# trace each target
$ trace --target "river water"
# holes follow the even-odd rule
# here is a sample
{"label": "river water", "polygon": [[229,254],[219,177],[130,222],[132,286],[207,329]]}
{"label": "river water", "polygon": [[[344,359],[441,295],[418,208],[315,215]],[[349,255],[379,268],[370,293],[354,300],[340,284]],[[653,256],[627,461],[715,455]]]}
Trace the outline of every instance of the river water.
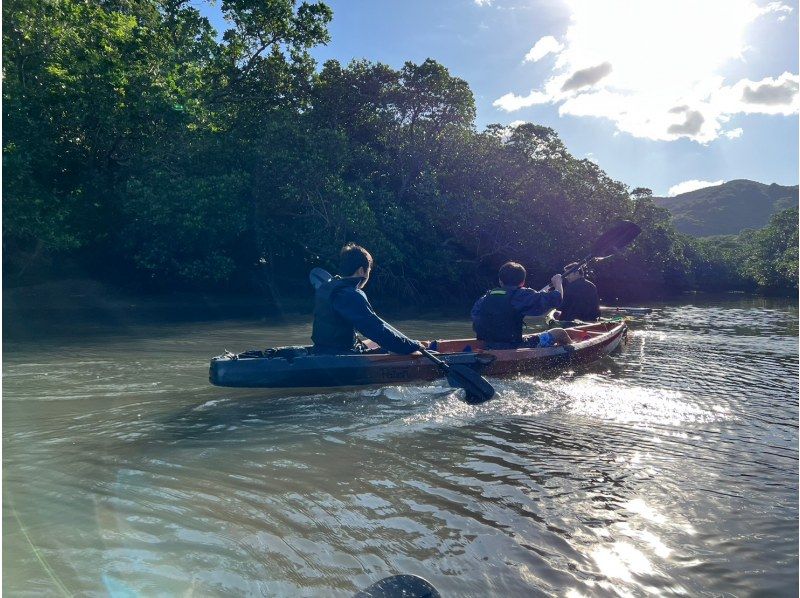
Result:
{"label": "river water", "polygon": [[[385,576],[402,572],[424,576],[446,596],[798,595],[798,312],[795,303],[744,298],[665,304],[633,323],[626,347],[589,368],[550,376],[494,380],[499,396],[483,406],[469,406],[442,383],[317,393],[214,388],[207,381],[208,358],[223,351],[307,342],[310,329],[305,317],[277,323],[246,319],[205,322],[78,321],[37,326],[6,313],[3,361],[3,589],[8,596],[347,596]],[[399,327],[420,338],[468,335],[466,321],[397,321]]]}

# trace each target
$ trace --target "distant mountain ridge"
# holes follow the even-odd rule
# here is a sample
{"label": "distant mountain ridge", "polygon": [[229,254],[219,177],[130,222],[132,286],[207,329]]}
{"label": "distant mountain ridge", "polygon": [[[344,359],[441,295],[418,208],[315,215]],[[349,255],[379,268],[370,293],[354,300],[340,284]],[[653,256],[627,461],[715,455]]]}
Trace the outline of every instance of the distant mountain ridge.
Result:
{"label": "distant mountain ridge", "polygon": [[700,237],[704,236],[736,234],[747,228],[756,229],[766,226],[772,214],[790,207],[798,207],[798,186],[784,186],[773,183],[769,185],[749,180],[741,179],[729,181],[721,185],[708,187],[670,197],[653,197],[656,204],[667,209],[672,213],[675,226],[681,232]]}

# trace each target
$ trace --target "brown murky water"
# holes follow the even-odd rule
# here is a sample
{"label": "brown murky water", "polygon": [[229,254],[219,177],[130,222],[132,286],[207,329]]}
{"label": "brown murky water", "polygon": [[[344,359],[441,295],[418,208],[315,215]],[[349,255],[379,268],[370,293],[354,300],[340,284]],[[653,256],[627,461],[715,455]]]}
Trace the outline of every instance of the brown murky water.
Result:
{"label": "brown murky water", "polygon": [[[3,589],[10,596],[73,595],[100,596],[346,596],[394,572],[423,575],[446,596],[785,595],[798,594],[798,312],[794,303],[745,299],[663,306],[635,324],[624,350],[585,370],[538,379],[493,380],[500,396],[481,407],[466,406],[444,383],[295,396],[291,392],[221,389],[207,385],[207,358],[222,351],[307,342],[310,326],[303,320],[274,325],[253,321],[62,324],[47,335],[19,325],[3,341]],[[421,338],[462,336],[470,330],[466,321],[397,321],[400,327]]]}

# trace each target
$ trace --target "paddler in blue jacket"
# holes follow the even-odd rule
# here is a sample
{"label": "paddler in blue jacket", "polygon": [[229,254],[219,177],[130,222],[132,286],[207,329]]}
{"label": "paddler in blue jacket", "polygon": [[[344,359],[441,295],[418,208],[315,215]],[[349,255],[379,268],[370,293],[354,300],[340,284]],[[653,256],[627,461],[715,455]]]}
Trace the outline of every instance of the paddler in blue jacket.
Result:
{"label": "paddler in blue jacket", "polygon": [[500,349],[510,349],[526,346],[545,346],[554,342],[569,342],[569,337],[560,329],[555,329],[546,333],[523,338],[524,316],[535,316],[544,314],[551,309],[559,307],[563,296],[563,285],[561,273],[554,275],[550,281],[555,290],[547,292],[540,292],[524,286],[527,272],[520,263],[509,261],[499,269],[499,279],[500,287],[491,290],[477,300],[472,309],[471,315],[477,338],[487,343],[487,348]]}
{"label": "paddler in blue jacket", "polygon": [[343,247],[340,253],[339,275],[322,284],[316,291],[312,339],[314,343],[314,352],[320,354],[343,354],[360,352],[356,331],[375,342],[383,349],[397,354],[411,354],[425,346],[419,341],[410,339],[395,329],[376,314],[362,289],[369,279],[374,259],[367,250],[357,244],[349,243]]}

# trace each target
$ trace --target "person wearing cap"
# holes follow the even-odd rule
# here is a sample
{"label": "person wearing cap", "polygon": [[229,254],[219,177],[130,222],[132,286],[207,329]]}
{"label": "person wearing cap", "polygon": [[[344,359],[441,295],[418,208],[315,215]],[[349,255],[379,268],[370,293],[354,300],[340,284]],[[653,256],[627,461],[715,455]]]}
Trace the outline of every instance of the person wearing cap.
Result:
{"label": "person wearing cap", "polygon": [[471,313],[474,329],[478,339],[485,342],[488,349],[512,349],[522,347],[543,347],[558,343],[566,343],[571,342],[563,329],[554,329],[538,335],[523,336],[524,317],[541,315],[560,305],[563,294],[561,273],[554,275],[551,280],[553,291],[540,292],[524,286],[527,272],[524,267],[516,262],[506,262],[500,269],[498,274],[500,286],[489,291],[475,302]]}
{"label": "person wearing cap", "polygon": [[[600,318],[600,300],[596,286],[587,278],[587,272],[585,267],[577,268],[578,263],[571,263],[564,268],[564,296],[559,311],[555,312],[554,319],[561,321],[577,321],[588,322],[595,321]],[[570,274],[566,273],[574,269]]]}

